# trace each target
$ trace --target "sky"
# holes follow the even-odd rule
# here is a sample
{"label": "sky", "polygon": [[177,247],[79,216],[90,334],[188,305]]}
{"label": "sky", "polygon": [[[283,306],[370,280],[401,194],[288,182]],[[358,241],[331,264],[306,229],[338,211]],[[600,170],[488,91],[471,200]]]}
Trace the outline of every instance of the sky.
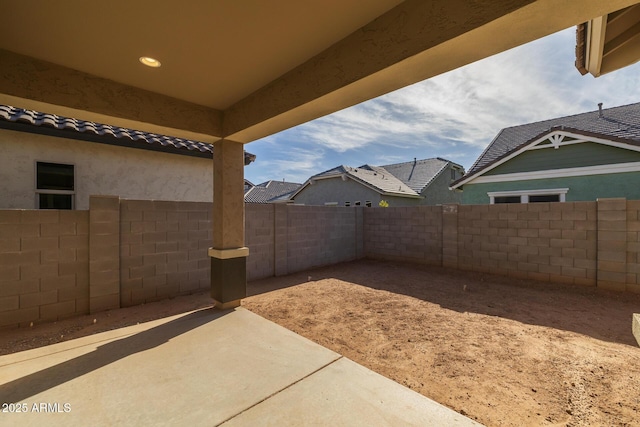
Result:
{"label": "sky", "polygon": [[257,185],[269,179],[303,183],[311,176],[340,165],[357,166],[369,164],[378,166],[434,157],[441,157],[460,164],[467,170],[500,130],[507,127],[596,110],[600,101],[605,108],[640,102],[640,63],[596,78],[590,75],[582,76],[575,67],[575,28],[570,28],[530,43],[376,98],[248,144],[244,149],[257,155],[256,161],[245,168],[245,178]]}

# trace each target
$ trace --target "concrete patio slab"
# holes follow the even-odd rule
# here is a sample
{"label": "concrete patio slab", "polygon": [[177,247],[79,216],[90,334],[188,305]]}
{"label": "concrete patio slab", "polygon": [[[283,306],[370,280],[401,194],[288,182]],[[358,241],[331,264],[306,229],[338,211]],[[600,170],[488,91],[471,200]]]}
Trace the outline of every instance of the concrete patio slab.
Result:
{"label": "concrete patio slab", "polygon": [[325,348],[244,309],[239,308],[229,311],[202,310],[32,350],[0,357],[0,403],[7,412],[0,413],[0,425],[136,425],[329,425],[478,425],[466,418]]}
{"label": "concrete patio slab", "polygon": [[467,418],[437,403],[346,358],[342,358],[283,391],[223,424],[224,427],[265,425],[276,426],[393,426],[467,426],[478,425]]}

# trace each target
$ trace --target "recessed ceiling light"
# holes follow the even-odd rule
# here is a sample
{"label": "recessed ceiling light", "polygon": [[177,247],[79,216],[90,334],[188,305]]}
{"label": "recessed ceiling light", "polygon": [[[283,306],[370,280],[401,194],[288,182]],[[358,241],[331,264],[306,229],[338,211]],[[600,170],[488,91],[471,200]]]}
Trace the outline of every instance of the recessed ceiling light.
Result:
{"label": "recessed ceiling light", "polygon": [[161,62],[156,59],[151,57],[149,57],[144,56],[139,58],[140,62],[145,65],[153,68],[157,68],[161,66]]}

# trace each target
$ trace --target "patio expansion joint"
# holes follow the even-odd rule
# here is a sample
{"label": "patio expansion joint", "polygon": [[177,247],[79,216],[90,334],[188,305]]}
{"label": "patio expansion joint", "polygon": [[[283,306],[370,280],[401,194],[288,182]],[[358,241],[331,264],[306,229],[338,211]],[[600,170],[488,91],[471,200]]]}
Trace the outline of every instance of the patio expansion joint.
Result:
{"label": "patio expansion joint", "polygon": [[215,426],[218,427],[223,425],[240,415],[246,412],[259,405],[280,393],[290,388],[304,380],[312,376],[343,358],[345,357],[339,354],[338,357],[306,375],[283,388],[276,391],[264,398],[257,402],[234,415],[231,416]]}

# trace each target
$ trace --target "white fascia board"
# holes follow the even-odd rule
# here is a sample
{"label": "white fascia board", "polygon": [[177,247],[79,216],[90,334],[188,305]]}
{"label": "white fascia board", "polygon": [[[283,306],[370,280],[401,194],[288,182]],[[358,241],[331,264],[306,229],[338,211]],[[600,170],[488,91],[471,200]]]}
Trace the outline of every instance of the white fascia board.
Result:
{"label": "white fascia board", "polygon": [[604,50],[606,28],[608,15],[595,18],[588,23],[587,45],[585,63],[587,70],[595,77],[600,76]]}
{"label": "white fascia board", "polygon": [[289,200],[293,201],[293,200],[303,189],[312,184],[311,181],[311,179],[309,179],[298,188],[289,198]]}
{"label": "white fascia board", "polygon": [[349,173],[345,173],[341,172],[342,173],[338,173],[327,175],[321,177],[313,178],[313,180],[318,180],[331,179],[340,178],[345,180],[345,178],[349,178],[358,183],[382,195],[387,195],[384,192],[372,185]]}
{"label": "white fascia board", "polygon": [[631,163],[627,163],[613,164],[573,168],[557,169],[496,175],[478,177],[472,182],[475,184],[505,182],[531,180],[541,179],[573,177],[579,176],[596,175],[631,172],[640,172],[640,162],[635,162]]}
{"label": "white fascia board", "polygon": [[380,192],[380,193],[381,195],[386,196],[403,197],[417,199],[422,199],[426,197],[417,194],[413,195],[405,193],[382,192]]}
{"label": "white fascia board", "polygon": [[[451,166],[453,165],[453,162],[447,161],[436,174],[434,174],[428,182],[422,188],[420,192],[421,195],[439,176],[446,170]],[[464,170],[461,166],[456,164],[456,165],[461,167]]]}

